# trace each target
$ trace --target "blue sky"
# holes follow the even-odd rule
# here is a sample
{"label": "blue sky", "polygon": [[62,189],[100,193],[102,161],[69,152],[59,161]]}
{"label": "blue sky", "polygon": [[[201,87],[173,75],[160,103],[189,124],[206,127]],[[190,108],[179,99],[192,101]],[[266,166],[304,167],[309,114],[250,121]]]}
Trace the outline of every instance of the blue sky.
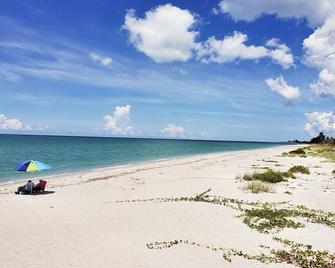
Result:
{"label": "blue sky", "polygon": [[197,138],[206,139],[282,141],[295,138],[306,139],[320,130],[332,135],[335,130],[335,115],[333,111],[335,91],[335,15],[335,1],[323,0],[307,0],[301,5],[301,0],[270,1],[253,0],[181,1],[65,1],[31,1],[5,0],[0,3],[0,133],[157,137]]}

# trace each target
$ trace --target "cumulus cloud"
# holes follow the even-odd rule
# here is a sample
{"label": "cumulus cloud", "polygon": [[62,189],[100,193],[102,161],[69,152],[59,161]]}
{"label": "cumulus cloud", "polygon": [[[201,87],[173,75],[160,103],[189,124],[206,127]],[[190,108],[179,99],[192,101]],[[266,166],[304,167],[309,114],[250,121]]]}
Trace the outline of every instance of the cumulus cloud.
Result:
{"label": "cumulus cloud", "polygon": [[[316,29],[309,37],[304,40],[303,45],[305,52],[304,59],[304,63],[310,66],[317,67],[320,71],[318,80],[310,84],[311,91],[318,95],[327,95],[335,98],[335,80],[334,82],[335,71],[335,1],[331,0],[284,0],[280,1],[274,0],[263,1],[255,0],[222,0],[219,5],[221,12],[229,14],[234,20],[239,20],[252,21],[265,14],[273,14],[280,18],[306,19],[309,26]],[[269,52],[271,58],[279,63],[285,68],[289,68],[293,64],[293,60],[287,47],[282,45],[274,50]]]}
{"label": "cumulus cloud", "polygon": [[307,113],[305,114],[307,118],[307,122],[305,125],[304,130],[310,134],[312,136],[316,135],[319,132],[328,132],[334,133],[335,131],[335,112],[310,112],[312,113]]}
{"label": "cumulus cloud", "polygon": [[170,4],[161,5],[151,10],[146,12],[144,18],[136,18],[134,10],[129,10],[126,15],[123,28],[129,32],[129,38],[131,43],[135,46],[137,50],[144,53],[158,63],[166,62],[179,61],[183,62],[189,60],[192,56],[193,51],[197,46],[195,40],[198,34],[199,33],[193,30],[196,23],[196,18],[190,11],[181,9]]}
{"label": "cumulus cloud", "polygon": [[111,65],[112,63],[112,59],[109,57],[104,56],[94,53],[89,53],[89,57],[94,61],[98,62],[103,65],[107,67]]}
{"label": "cumulus cloud", "polygon": [[317,81],[311,84],[310,83],[310,87],[313,93],[314,93],[318,96],[330,96],[335,97],[335,73],[331,72],[327,69],[323,69],[319,74],[318,79]]}
{"label": "cumulus cloud", "polygon": [[110,130],[111,130],[113,134],[119,134],[123,135],[132,134],[133,132],[133,127],[129,125],[130,118],[129,120],[131,106],[129,105],[125,105],[127,106],[116,106],[115,111],[114,109],[113,115],[106,115],[104,116],[105,124],[105,129]]}
{"label": "cumulus cloud", "polygon": [[197,17],[189,11],[181,9],[170,4],[158,6],[154,9],[147,11],[144,18],[136,18],[134,10],[129,10],[126,15],[123,27],[129,32],[129,38],[131,43],[135,46],[137,50],[144,53],[158,63],[178,61],[186,61],[192,58],[196,53],[197,59],[205,63],[213,62],[220,63],[232,62],[238,60],[257,60],[264,57],[269,57],[276,63],[287,69],[293,66],[293,57],[288,47],[275,39],[269,42],[270,50],[264,46],[247,45],[246,43],[248,38],[246,34],[239,32],[234,32],[232,36],[227,36],[220,40],[213,37],[208,38],[205,42],[196,42],[196,38],[198,33],[193,29],[197,22]]}
{"label": "cumulus cloud", "polygon": [[178,126],[174,124],[168,124],[166,127],[160,130],[161,134],[166,137],[184,137],[185,133],[185,129],[180,126]]}
{"label": "cumulus cloud", "polygon": [[3,114],[0,114],[0,129],[3,130],[8,130],[25,131],[29,131],[27,132],[34,131],[44,131],[48,129],[49,129],[49,125],[32,126],[32,125],[21,122],[21,120],[14,118],[9,118]]}
{"label": "cumulus cloud", "polygon": [[218,40],[211,36],[199,49],[197,54],[200,59],[204,62],[215,62],[219,63],[230,62],[240,59],[251,60],[255,60],[267,56],[267,48],[260,46],[248,46],[244,43],[248,40],[247,35],[239,32],[234,32],[232,36],[226,36],[223,40]]}
{"label": "cumulus cloud", "polygon": [[304,40],[303,44],[305,51],[305,55],[304,60],[307,65],[313,66],[320,69],[318,80],[310,85],[312,91],[317,95],[326,95],[330,96],[335,97],[335,11],[334,16],[330,16],[321,27],[317,28],[314,33]]}
{"label": "cumulus cloud", "polygon": [[287,103],[291,103],[300,96],[300,92],[299,87],[294,87],[287,84],[287,83],[282,76],[280,76],[274,79],[270,78],[269,78],[265,80],[266,84],[268,85],[271,90],[277,93],[281,96],[284,97]]}
{"label": "cumulus cloud", "polygon": [[245,44],[248,39],[247,35],[240,32],[234,32],[233,35],[224,37],[225,38],[221,40],[211,37],[199,47],[197,53],[198,59],[205,63],[214,62],[220,63],[231,62],[238,60],[257,60],[261,58],[267,57],[271,59],[276,63],[280,65],[285,69],[287,69],[294,66],[294,60],[290,50],[286,45],[282,43],[277,39],[273,38],[266,43],[267,47],[263,46],[247,45]]}
{"label": "cumulus cloud", "polygon": [[23,129],[23,125],[21,121],[19,119],[13,118],[7,118],[4,114],[0,114],[0,129],[9,130],[19,130]]}
{"label": "cumulus cloud", "polygon": [[273,48],[268,51],[268,53],[269,57],[274,61],[279,64],[285,69],[289,69],[290,67],[294,66],[294,59],[290,49],[288,46],[280,42],[279,39],[274,38],[272,39],[271,39],[266,42],[266,46]]}
{"label": "cumulus cloud", "polygon": [[335,38],[335,16],[332,16],[327,19],[323,25],[315,30],[309,37],[304,40],[303,44],[305,51],[305,62],[311,66],[322,67],[325,65],[333,65],[334,68],[334,57],[333,57],[335,49],[335,44],[334,46]]}
{"label": "cumulus cloud", "polygon": [[274,0],[268,0],[264,1],[256,0],[222,0],[219,4],[220,12],[227,13],[235,20],[239,20],[252,21],[265,14],[275,15],[279,18],[283,18],[285,19],[290,18],[301,19],[306,18],[310,26],[314,27],[323,23],[325,19],[330,16],[335,8],[335,2],[331,0],[280,0],[282,1]]}

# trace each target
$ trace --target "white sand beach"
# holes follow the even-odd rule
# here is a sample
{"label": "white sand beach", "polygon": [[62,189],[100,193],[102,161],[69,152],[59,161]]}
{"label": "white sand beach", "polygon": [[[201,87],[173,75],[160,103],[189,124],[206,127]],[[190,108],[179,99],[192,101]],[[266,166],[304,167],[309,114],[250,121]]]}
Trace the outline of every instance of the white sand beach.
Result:
{"label": "white sand beach", "polygon": [[[286,263],[265,264],[257,261],[234,256],[231,263],[225,260],[221,253],[202,247],[180,244],[164,249],[149,249],[146,244],[158,241],[187,240],[218,247],[239,249],[250,254],[257,254],[265,251],[259,245],[266,245],[277,248],[282,246],[271,237],[276,236],[311,245],[317,249],[335,252],[335,230],[322,224],[306,223],[306,227],[297,229],[287,228],[275,234],[260,233],[244,224],[239,212],[228,207],[202,202],[115,202],[122,200],[144,199],[169,197],[194,196],[211,188],[211,194],[251,201],[288,201],[294,204],[303,204],[310,208],[320,209],[335,212],[335,181],[332,171],[335,165],[320,158],[281,157],[281,153],[294,149],[301,145],[289,145],[263,149],[219,153],[143,163],[119,167],[99,169],[55,176],[48,178],[47,190],[54,193],[35,195],[14,195],[17,184],[1,185],[0,190],[0,259],[1,267],[231,267],[295,267]],[[235,177],[265,167],[285,171],[293,165],[303,165],[309,167],[311,175],[296,174],[297,178],[275,184],[273,192],[255,194],[242,190],[246,182]]]}

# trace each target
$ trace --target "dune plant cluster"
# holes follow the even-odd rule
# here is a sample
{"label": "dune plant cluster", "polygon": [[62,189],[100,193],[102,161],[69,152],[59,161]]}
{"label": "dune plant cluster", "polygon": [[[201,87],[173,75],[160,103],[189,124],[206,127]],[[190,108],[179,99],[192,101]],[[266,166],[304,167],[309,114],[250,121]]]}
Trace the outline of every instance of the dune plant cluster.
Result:
{"label": "dune plant cluster", "polygon": [[148,243],[147,246],[150,249],[161,249],[170,248],[170,247],[184,244],[185,245],[195,246],[212,250],[221,254],[226,261],[232,262],[232,257],[241,257],[250,260],[254,260],[265,264],[276,263],[285,263],[294,265],[301,268],[331,268],[335,267],[335,255],[327,251],[315,250],[311,245],[307,245],[284,239],[277,237],[273,237],[274,240],[282,244],[282,248],[278,249],[274,249],[264,245],[259,246],[268,252],[255,255],[249,254],[240,250],[229,248],[217,247],[212,245],[199,243],[187,240],[177,240],[162,242],[158,242]]}
{"label": "dune plant cluster", "polygon": [[301,165],[296,165],[292,167],[286,172],[291,173],[297,173],[306,174],[310,174],[310,172],[309,168]]}
{"label": "dune plant cluster", "polygon": [[305,148],[299,148],[291,151],[289,151],[289,154],[295,154],[302,155],[306,154],[305,150],[303,149]]}
{"label": "dune plant cluster", "polygon": [[256,172],[249,174],[245,174],[242,178],[247,181],[259,181],[271,183],[276,183],[286,181],[288,180],[285,178],[289,177],[289,174],[285,172],[275,171],[271,169],[267,169],[266,171],[262,172]]}
{"label": "dune plant cluster", "polygon": [[287,178],[295,178],[294,174],[298,173],[305,174],[310,174],[310,170],[306,167],[299,165],[297,165],[290,168],[290,169],[285,172],[279,171],[275,171],[269,168],[265,171],[261,172],[256,172],[249,174],[245,174],[242,178],[243,180],[250,181],[259,181],[269,183],[276,183],[280,182],[287,181]]}
{"label": "dune plant cluster", "polygon": [[244,190],[249,191],[253,193],[271,192],[273,192],[272,186],[271,188],[268,184],[258,181],[251,181],[253,182],[249,182],[244,188]]}
{"label": "dune plant cluster", "polygon": [[297,157],[297,156],[300,157],[298,156],[302,157],[306,157],[306,151],[304,151],[308,148],[306,147],[307,148],[303,147],[305,148],[300,148],[287,152],[282,153],[282,156]]}

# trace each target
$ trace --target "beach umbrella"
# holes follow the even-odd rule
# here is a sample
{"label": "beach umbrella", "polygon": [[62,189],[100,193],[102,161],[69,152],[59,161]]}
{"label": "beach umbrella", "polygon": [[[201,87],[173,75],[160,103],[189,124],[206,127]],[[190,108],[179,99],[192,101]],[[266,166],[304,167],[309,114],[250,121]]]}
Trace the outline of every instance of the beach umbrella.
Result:
{"label": "beach umbrella", "polygon": [[18,171],[31,172],[35,172],[49,169],[52,168],[48,165],[44,163],[39,161],[29,160],[24,162],[23,162],[18,165],[15,170]]}

